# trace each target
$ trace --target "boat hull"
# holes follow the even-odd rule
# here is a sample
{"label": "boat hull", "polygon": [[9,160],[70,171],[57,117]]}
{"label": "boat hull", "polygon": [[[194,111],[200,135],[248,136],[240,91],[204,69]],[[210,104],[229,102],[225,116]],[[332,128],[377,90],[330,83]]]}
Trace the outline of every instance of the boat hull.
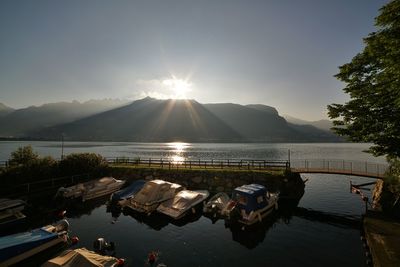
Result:
{"label": "boat hull", "polygon": [[49,231],[49,229],[56,229],[53,227],[49,226],[38,229],[36,229],[30,232],[21,233],[3,237],[0,238],[0,261],[3,266],[7,266],[12,265],[18,263],[35,255],[43,251],[48,249],[62,244],[66,244],[68,239],[66,230],[56,233]]}

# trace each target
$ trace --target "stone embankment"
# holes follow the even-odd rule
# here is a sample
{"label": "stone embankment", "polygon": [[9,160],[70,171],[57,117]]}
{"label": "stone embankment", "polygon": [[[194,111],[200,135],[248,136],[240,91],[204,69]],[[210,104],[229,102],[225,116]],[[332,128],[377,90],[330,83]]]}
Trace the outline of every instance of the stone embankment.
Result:
{"label": "stone embankment", "polygon": [[287,172],[250,171],[214,170],[195,170],[169,169],[137,168],[110,167],[110,175],[116,178],[124,179],[130,181],[141,179],[149,180],[154,179],[160,179],[181,184],[189,189],[197,189],[208,190],[213,193],[220,192],[225,192],[230,193],[234,188],[244,184],[255,183],[265,185],[270,191],[274,192],[279,191],[282,198],[300,198],[304,193],[304,183],[299,174]]}

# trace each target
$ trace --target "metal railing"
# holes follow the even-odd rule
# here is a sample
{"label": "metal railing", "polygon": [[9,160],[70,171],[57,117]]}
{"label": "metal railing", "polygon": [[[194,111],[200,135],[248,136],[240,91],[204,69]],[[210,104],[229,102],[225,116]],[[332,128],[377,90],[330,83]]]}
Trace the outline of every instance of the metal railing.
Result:
{"label": "metal railing", "polygon": [[291,169],[293,172],[306,173],[324,173],[339,174],[360,176],[376,178],[383,178],[385,173],[389,168],[388,164],[374,163],[363,161],[357,161],[326,159],[306,159],[304,160],[292,160],[290,163]]}
{"label": "metal railing", "polygon": [[89,174],[79,174],[81,175],[76,175],[63,177],[59,177],[43,180],[25,183],[17,185],[3,186],[0,190],[0,195],[10,197],[17,196],[27,196],[36,194],[40,194],[47,191],[53,191],[58,188],[64,186],[70,186],[80,182],[88,181],[91,178]]}
{"label": "metal railing", "polygon": [[255,170],[278,170],[291,168],[288,160],[270,160],[248,159],[189,159],[175,160],[171,158],[151,158],[145,159],[137,158],[117,157],[115,158],[106,158],[109,164],[118,165],[127,165],[141,167],[163,168],[172,169],[232,169]]}

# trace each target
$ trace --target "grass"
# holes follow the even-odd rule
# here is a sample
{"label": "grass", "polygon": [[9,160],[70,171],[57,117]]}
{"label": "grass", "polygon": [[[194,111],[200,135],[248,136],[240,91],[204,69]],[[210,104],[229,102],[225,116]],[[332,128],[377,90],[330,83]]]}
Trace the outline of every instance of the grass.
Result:
{"label": "grass", "polygon": [[236,167],[229,167],[227,166],[223,168],[219,168],[210,166],[206,168],[202,166],[192,166],[191,168],[187,167],[185,169],[184,165],[171,165],[170,169],[168,165],[160,166],[162,165],[155,165],[143,164],[137,165],[115,164],[109,164],[110,167],[115,168],[141,169],[160,169],[164,170],[185,171],[196,171],[219,172],[241,172],[246,173],[250,172],[265,173],[277,175],[284,175],[285,171],[284,169],[263,169],[253,168],[247,169],[249,168],[244,167],[240,169]]}

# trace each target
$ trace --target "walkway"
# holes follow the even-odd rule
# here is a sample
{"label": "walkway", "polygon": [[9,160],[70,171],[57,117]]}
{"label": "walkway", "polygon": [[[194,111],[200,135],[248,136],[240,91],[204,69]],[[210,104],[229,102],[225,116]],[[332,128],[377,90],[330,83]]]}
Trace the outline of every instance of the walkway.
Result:
{"label": "walkway", "polygon": [[315,159],[313,160],[295,160],[290,162],[291,171],[299,173],[319,173],[334,174],[347,175],[367,177],[381,179],[385,176],[384,175],[388,168],[387,164],[374,163],[358,161],[337,160]]}

